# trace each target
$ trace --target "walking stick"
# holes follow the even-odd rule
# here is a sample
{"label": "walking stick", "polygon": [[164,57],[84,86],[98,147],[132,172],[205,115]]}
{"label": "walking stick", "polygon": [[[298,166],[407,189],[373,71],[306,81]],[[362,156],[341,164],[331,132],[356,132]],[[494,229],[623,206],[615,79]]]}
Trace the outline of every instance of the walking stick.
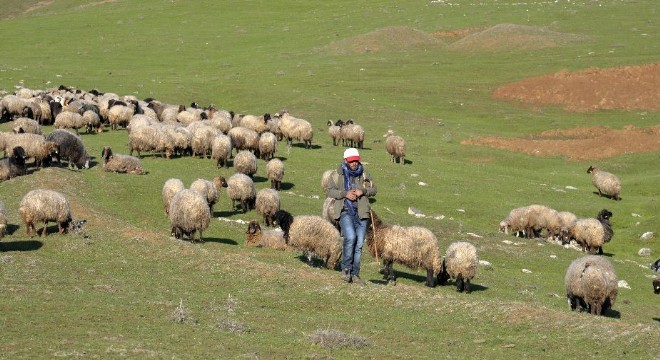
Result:
{"label": "walking stick", "polygon": [[376,241],[376,230],[374,222],[373,213],[373,211],[371,210],[369,211],[371,223],[373,235],[374,247],[375,255],[377,262],[380,262],[378,256],[378,251]]}

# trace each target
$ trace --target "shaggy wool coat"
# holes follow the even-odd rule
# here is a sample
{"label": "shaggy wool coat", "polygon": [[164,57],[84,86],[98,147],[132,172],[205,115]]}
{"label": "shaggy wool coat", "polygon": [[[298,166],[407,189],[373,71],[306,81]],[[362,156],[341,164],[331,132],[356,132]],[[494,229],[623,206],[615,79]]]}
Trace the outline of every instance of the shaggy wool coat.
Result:
{"label": "shaggy wool coat", "polygon": [[[329,181],[326,196],[337,200],[331,206],[330,216],[335,220],[338,220],[344,207],[344,199],[346,196],[347,192],[344,188],[344,172],[341,166],[331,174]],[[354,178],[353,188],[362,190],[363,194],[357,201],[358,209],[358,215],[360,219],[364,219],[369,218],[370,205],[368,197],[375,196],[377,192],[377,188],[370,175],[365,169],[361,176]]]}

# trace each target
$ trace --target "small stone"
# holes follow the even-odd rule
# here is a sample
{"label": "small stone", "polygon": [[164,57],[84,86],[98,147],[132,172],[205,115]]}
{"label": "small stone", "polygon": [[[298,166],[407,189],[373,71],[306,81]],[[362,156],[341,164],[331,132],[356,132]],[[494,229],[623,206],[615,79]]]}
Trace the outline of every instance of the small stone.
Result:
{"label": "small stone", "polygon": [[408,210],[408,214],[417,216],[417,215],[421,214],[422,216],[423,214],[421,211],[414,207],[409,207]]}
{"label": "small stone", "polygon": [[489,262],[484,260],[479,260],[479,264],[483,266],[491,266],[493,265]]}
{"label": "small stone", "polygon": [[645,232],[640,236],[640,240],[648,240],[654,237],[654,233],[652,232]]}
{"label": "small stone", "polygon": [[418,182],[418,185],[423,186],[427,186],[428,184],[424,182]]}
{"label": "small stone", "polygon": [[555,255],[550,255],[550,258],[555,259],[558,257]]}
{"label": "small stone", "polygon": [[618,283],[618,287],[621,288],[631,289],[630,285],[624,280],[619,280]]}
{"label": "small stone", "polygon": [[651,254],[651,249],[649,248],[642,248],[638,251],[638,255],[641,256],[650,256]]}
{"label": "small stone", "polygon": [[531,274],[533,272],[530,270],[526,269],[522,269],[522,272],[527,274]]}
{"label": "small stone", "polygon": [[577,188],[572,186],[567,186],[564,188],[571,190],[577,190]]}
{"label": "small stone", "polygon": [[508,240],[503,240],[502,242],[506,244],[510,244],[509,245],[513,243],[512,241]]}
{"label": "small stone", "polygon": [[636,217],[640,218],[641,216],[641,215],[634,213],[631,214],[632,217]]}
{"label": "small stone", "polygon": [[464,213],[467,212],[463,209],[457,209],[458,212]]}

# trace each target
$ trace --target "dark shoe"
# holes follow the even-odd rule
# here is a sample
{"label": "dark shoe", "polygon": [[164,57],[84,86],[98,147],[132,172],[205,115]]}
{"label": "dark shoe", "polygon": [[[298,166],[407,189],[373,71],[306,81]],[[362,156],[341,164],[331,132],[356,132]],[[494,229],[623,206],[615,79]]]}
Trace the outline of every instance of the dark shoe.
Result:
{"label": "dark shoe", "polygon": [[365,281],[361,279],[358,275],[352,275],[351,278],[351,282],[358,285],[364,285],[365,283]]}
{"label": "dark shoe", "polygon": [[350,283],[351,281],[351,277],[350,272],[347,268],[346,270],[342,270],[342,279],[346,282]]}

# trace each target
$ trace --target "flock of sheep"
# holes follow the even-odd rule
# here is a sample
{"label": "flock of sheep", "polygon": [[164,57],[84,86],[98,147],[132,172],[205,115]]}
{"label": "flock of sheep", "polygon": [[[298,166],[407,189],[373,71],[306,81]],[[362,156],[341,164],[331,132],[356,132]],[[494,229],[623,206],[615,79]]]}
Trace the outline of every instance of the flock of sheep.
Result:
{"label": "flock of sheep", "polygon": [[[341,257],[342,238],[337,226],[328,215],[330,198],[325,201],[321,215],[293,215],[280,207],[279,192],[284,175],[284,163],[275,156],[278,141],[300,141],[307,149],[312,147],[313,131],[310,122],[282,111],[275,114],[245,115],[212,107],[202,108],[195,103],[189,106],[166,104],[153,99],[140,100],[135,97],[95,91],[86,92],[62,87],[45,91],[22,88],[0,100],[0,118],[13,122],[12,132],[0,132],[0,145],[6,156],[0,160],[0,181],[27,174],[30,165],[34,170],[65,159],[70,169],[89,168],[90,157],[79,134],[80,129],[90,132],[103,132],[105,127],[115,130],[126,128],[129,154],[116,154],[108,146],[102,150],[103,170],[111,172],[143,175],[147,173],[140,159],[144,151],[163,157],[196,156],[213,159],[217,167],[229,167],[231,158],[235,173],[228,178],[198,179],[187,188],[178,178],[167,179],[162,188],[163,209],[170,222],[171,234],[176,238],[203,241],[202,233],[208,229],[215,205],[224,187],[234,209],[237,202],[244,213],[254,209],[263,220],[263,225],[274,229],[263,230],[258,221],[251,221],[247,227],[245,244],[279,250],[293,250],[305,253],[310,261],[314,256],[321,259],[329,269],[334,269]],[[432,287],[453,278],[458,291],[470,292],[470,282],[475,276],[479,262],[476,247],[468,242],[453,242],[447,248],[443,259],[436,235],[424,227],[387,224],[373,210],[365,244],[371,256],[382,262],[381,274],[387,282],[397,283],[393,263],[427,271],[426,285]],[[602,247],[614,235],[609,219],[613,214],[604,208],[595,218],[578,219],[573,213],[560,212],[542,205],[530,205],[512,210],[500,224],[500,232],[523,233],[528,238],[544,235],[567,243],[574,241],[591,254],[602,253]],[[581,307],[594,314],[602,314],[613,305],[617,292],[615,270],[604,257],[589,255],[573,262],[566,273],[566,289],[571,309]],[[19,211],[29,236],[39,234],[34,224],[45,223],[40,235],[45,235],[48,221],[56,222],[60,233],[65,233],[72,222],[70,206],[64,194],[51,190],[38,189],[29,192],[22,200]],[[363,148],[365,136],[364,128],[350,120],[327,121],[328,133],[335,145]],[[620,201],[621,182],[611,174],[590,166],[588,170],[599,193]],[[385,149],[394,163],[405,164],[406,141],[389,130],[385,135]],[[256,174],[258,159],[265,161],[270,187],[257,191],[252,177]],[[6,230],[6,209],[0,201],[0,238]],[[327,170],[321,180],[324,189],[335,170]],[[42,125],[52,125],[55,129],[45,137],[41,130]]]}

